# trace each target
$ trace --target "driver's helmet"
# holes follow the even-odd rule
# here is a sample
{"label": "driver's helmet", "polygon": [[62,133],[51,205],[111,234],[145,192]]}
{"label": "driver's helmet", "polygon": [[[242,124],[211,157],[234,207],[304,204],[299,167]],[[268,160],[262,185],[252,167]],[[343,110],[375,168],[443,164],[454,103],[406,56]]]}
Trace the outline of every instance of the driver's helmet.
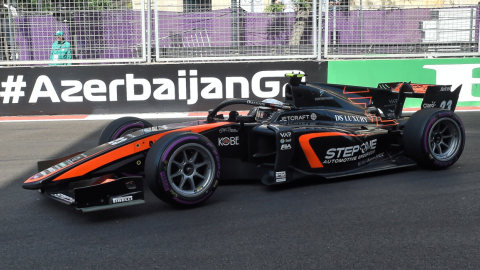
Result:
{"label": "driver's helmet", "polygon": [[[257,110],[255,120],[258,122],[262,122],[268,120],[274,112],[278,110],[279,109],[271,107],[267,107],[260,106]],[[262,101],[262,102],[280,105],[283,105],[283,102],[279,101],[275,99],[266,99]]]}

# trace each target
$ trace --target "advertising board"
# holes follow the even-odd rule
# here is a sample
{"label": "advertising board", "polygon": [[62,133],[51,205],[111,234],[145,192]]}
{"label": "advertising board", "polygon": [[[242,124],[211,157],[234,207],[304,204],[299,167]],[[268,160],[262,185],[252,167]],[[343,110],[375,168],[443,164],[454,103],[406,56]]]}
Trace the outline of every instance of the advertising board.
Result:
{"label": "advertising board", "polygon": [[213,108],[222,101],[229,98],[243,98],[261,101],[267,98],[283,99],[284,93],[283,86],[288,80],[284,74],[292,72],[301,72],[309,75],[308,80],[313,81],[326,82],[327,74],[327,63],[310,61],[287,61],[283,62],[178,64],[160,65],[92,66],[62,66],[27,68],[3,68],[0,73],[0,116],[37,115],[83,114],[147,113],[168,112],[183,112],[206,111]]}
{"label": "advertising board", "polygon": [[[462,85],[462,89],[459,98],[458,107],[467,106],[480,106],[480,59],[476,58],[464,58],[448,59],[444,59],[416,59],[394,60],[363,60],[341,61],[329,61],[328,68],[328,83],[334,83],[352,85],[358,85],[372,87],[376,87],[378,83],[395,82],[406,82],[445,85],[452,85],[454,90],[458,85]],[[421,99],[407,99],[404,107],[420,107]]]}

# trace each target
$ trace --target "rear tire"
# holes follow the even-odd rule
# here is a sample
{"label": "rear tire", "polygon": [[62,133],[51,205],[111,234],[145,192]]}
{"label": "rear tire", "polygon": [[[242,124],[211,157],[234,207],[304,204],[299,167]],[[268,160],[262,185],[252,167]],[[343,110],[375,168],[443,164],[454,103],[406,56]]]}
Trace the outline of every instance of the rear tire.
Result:
{"label": "rear tire", "polygon": [[100,136],[98,144],[99,145],[112,141],[118,138],[134,132],[142,129],[152,127],[152,124],[142,119],[134,117],[122,117],[111,122],[105,127]]}
{"label": "rear tire", "polygon": [[427,168],[436,169],[446,168],[454,164],[462,154],[465,142],[465,133],[463,124],[459,117],[452,111],[435,108],[428,108],[419,111],[412,115],[405,125],[404,132],[404,147],[406,156],[416,161],[419,165]]}
{"label": "rear tire", "polygon": [[202,203],[211,196],[217,187],[220,175],[220,160],[218,152],[213,144],[205,137],[199,134],[193,133],[179,133],[175,132],[166,135],[156,141],[149,151],[145,161],[145,178],[147,183],[154,194],[163,201],[176,206],[191,207]]}

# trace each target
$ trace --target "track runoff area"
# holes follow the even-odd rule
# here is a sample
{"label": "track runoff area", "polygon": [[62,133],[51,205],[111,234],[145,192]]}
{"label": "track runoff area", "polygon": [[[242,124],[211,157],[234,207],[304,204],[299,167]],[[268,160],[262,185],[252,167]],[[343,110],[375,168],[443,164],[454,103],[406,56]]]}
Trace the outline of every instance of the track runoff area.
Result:
{"label": "track runoff area", "polygon": [[[88,120],[112,120],[127,116],[131,116],[140,118],[145,119],[166,119],[189,118],[200,118],[205,117],[209,114],[206,112],[185,112],[181,113],[153,113],[131,114],[112,114],[90,115],[54,115],[32,116],[12,116],[0,117],[0,123],[5,122],[24,122],[47,121],[65,121]],[[480,107],[474,106],[469,107],[457,107],[454,112],[480,111]],[[404,108],[403,112],[408,115],[419,110],[419,108]],[[249,111],[240,111],[239,114],[246,115]],[[223,112],[219,112],[228,115],[228,111]]]}

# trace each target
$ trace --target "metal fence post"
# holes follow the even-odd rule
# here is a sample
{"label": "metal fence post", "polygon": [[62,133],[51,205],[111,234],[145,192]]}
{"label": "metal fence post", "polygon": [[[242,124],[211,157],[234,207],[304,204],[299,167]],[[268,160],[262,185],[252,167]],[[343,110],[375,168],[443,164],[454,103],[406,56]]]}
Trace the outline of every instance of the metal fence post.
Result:
{"label": "metal fence post", "polygon": [[360,0],[360,8],[359,12],[360,20],[360,44],[363,44],[363,5],[362,0]]}
{"label": "metal fence post", "polygon": [[146,40],[145,21],[145,0],[141,0],[141,11],[142,17],[141,15],[142,33],[142,55],[143,61],[146,61]]}
{"label": "metal fence post", "polygon": [[318,18],[318,34],[317,38],[318,38],[317,44],[318,48],[317,53],[317,60],[321,60],[321,56],[322,52],[321,50],[322,46],[322,32],[323,24],[322,15],[323,17],[322,9],[323,11],[322,4],[321,0],[319,0],[318,7],[319,11]]}
{"label": "metal fence post", "polygon": [[147,42],[147,63],[151,63],[151,0],[147,0],[147,10],[148,8],[147,15],[147,35],[148,39]]}
{"label": "metal fence post", "polygon": [[328,56],[328,52],[329,34],[329,23],[328,25],[329,10],[328,6],[329,4],[328,0],[325,0],[325,22],[324,41],[324,56],[325,58]]}
{"label": "metal fence post", "polygon": [[158,0],[155,0],[154,4],[155,6],[154,11],[155,31],[155,53],[156,61],[158,62],[160,58],[159,51],[159,31],[158,12]]}
{"label": "metal fence post", "polygon": [[313,3],[313,17],[312,21],[313,25],[313,43],[314,55],[317,55],[317,23],[318,21],[316,20],[317,16],[317,0],[314,0]]}

